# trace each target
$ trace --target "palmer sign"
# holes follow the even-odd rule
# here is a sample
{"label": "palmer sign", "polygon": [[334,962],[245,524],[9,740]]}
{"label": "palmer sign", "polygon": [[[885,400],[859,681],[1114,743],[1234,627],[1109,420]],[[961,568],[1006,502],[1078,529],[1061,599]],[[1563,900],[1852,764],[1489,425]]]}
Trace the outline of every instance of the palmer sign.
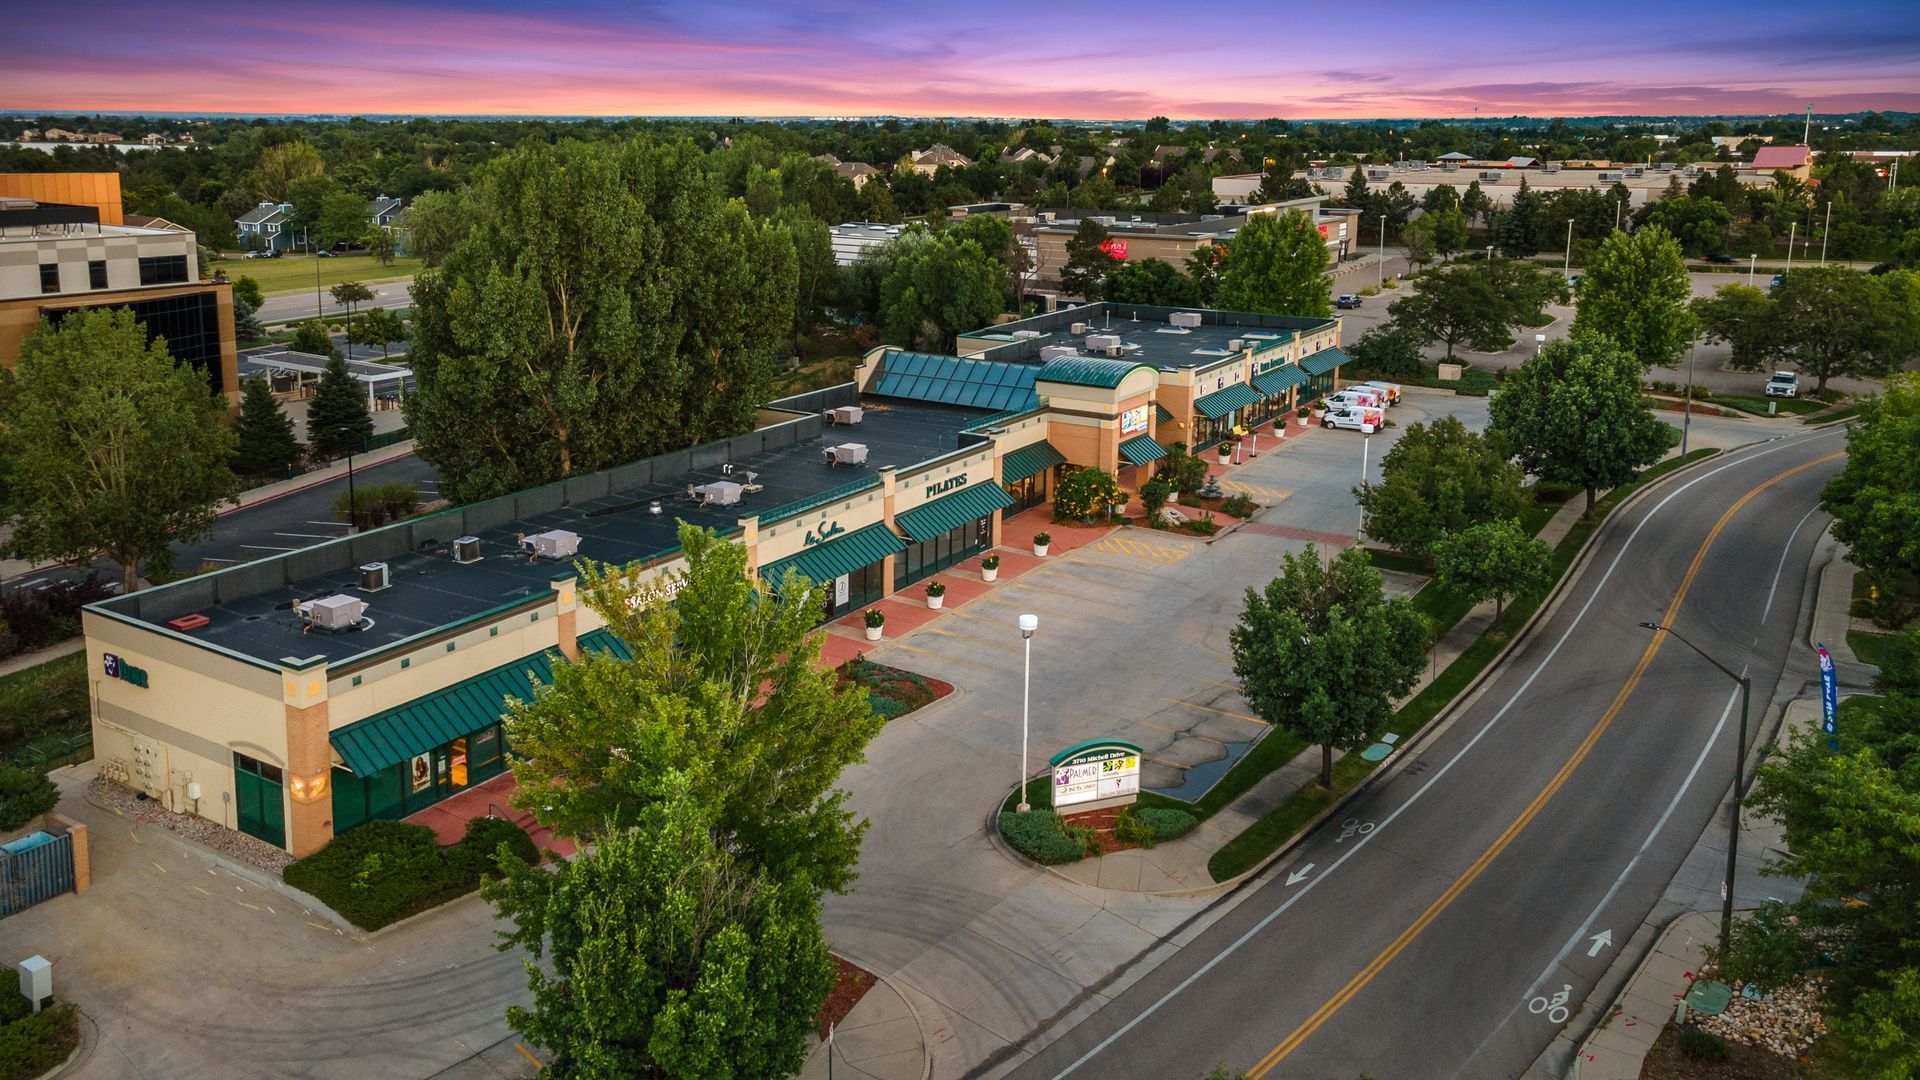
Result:
{"label": "palmer sign", "polygon": [[1068,748],[1050,759],[1053,769],[1052,803],[1056,809],[1087,804],[1087,810],[1129,804],[1137,800],[1142,750],[1136,745],[1116,738],[1084,742]]}

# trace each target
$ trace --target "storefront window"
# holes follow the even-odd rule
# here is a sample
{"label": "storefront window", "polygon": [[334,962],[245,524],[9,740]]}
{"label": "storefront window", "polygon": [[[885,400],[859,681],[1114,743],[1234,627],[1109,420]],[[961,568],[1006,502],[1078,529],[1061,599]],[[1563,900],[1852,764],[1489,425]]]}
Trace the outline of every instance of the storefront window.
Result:
{"label": "storefront window", "polygon": [[992,519],[989,515],[909,546],[904,554],[904,573],[900,581],[900,587],[919,581],[968,558],[985,549],[990,542]]}
{"label": "storefront window", "polygon": [[1034,507],[1046,502],[1048,487],[1045,479],[1053,471],[1049,469],[1017,481],[1006,483],[1004,488],[1008,495],[1014,499],[1015,505],[1010,512],[1016,512]]}

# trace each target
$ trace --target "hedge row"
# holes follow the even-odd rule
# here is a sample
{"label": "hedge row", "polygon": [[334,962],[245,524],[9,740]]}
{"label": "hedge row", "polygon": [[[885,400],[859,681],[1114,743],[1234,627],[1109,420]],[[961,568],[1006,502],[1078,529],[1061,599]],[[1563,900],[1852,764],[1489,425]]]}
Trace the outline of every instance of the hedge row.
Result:
{"label": "hedge row", "polygon": [[11,989],[0,989],[0,997],[7,1002],[0,1010],[0,1080],[31,1080],[64,1063],[78,1045],[79,1039],[77,1011],[72,1004],[58,1004],[32,1014],[30,1000]]}
{"label": "hedge row", "polygon": [[449,847],[440,847],[431,828],[387,820],[372,821],[339,835],[319,851],[286,867],[282,877],[289,884],[311,894],[362,929],[373,930],[447,902],[478,888],[483,877],[500,875],[495,853],[503,842],[514,856],[529,864],[539,861],[537,846],[522,828],[505,819],[483,817],[470,820],[464,839]]}

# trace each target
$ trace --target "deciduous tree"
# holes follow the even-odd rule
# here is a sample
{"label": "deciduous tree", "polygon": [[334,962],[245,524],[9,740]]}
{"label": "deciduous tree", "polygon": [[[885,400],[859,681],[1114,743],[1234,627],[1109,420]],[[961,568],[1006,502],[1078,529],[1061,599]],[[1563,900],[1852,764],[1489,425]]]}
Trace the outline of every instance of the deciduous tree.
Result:
{"label": "deciduous tree", "polygon": [[1579,302],[1573,326],[1575,330],[1607,334],[1646,367],[1669,366],[1684,354],[1696,335],[1697,322],[1690,306],[1691,288],[1686,265],[1678,243],[1659,225],[1648,225],[1631,234],[1619,230],[1611,234],[1587,261],[1579,289]]}
{"label": "deciduous tree", "polygon": [[1107,231],[1099,221],[1089,216],[1081,219],[1067,245],[1067,260],[1060,272],[1060,286],[1063,293],[1090,301],[1096,301],[1103,298],[1107,278],[1119,261],[1103,247],[1109,239]]}
{"label": "deciduous tree", "polygon": [[1739,283],[1721,285],[1712,296],[1695,298],[1691,303],[1701,334],[1709,340],[1724,342],[1730,346],[1730,365],[1741,370],[1760,370],[1773,356],[1773,337],[1771,327],[1774,302],[1766,292],[1758,288]]}
{"label": "deciduous tree", "polygon": [[363,233],[360,239],[360,245],[384,267],[391,265],[397,252],[397,242],[392,232],[386,228],[374,227]]}
{"label": "deciduous tree", "polygon": [[1457,417],[1445,417],[1431,422],[1411,424],[1382,459],[1382,482],[1359,485],[1353,491],[1363,511],[1365,535],[1407,555],[1427,556],[1444,537],[1490,522],[1519,516],[1529,505],[1522,472],[1483,436],[1467,429]]}
{"label": "deciduous tree", "polygon": [[334,285],[329,291],[334,300],[348,308],[348,318],[352,317],[356,305],[372,300],[374,296],[373,291],[365,285],[356,281],[347,281]]}
{"label": "deciduous tree", "polygon": [[1492,400],[1490,433],[1512,452],[1523,470],[1545,479],[1577,485],[1586,491],[1586,510],[1591,513],[1597,490],[1627,482],[1642,468],[1659,459],[1678,436],[1652,414],[1640,397],[1640,363],[1611,339],[1588,331],[1549,343],[1510,374]]}
{"label": "deciduous tree", "polygon": [[0,515],[12,529],[5,548],[12,556],[30,559],[87,560],[102,554],[119,565],[126,590],[136,589],[143,563],[156,571],[172,567],[171,541],[193,542],[211,533],[216,508],[236,487],[230,464],[236,438],[224,423],[226,400],[210,390],[205,373],[174,361],[162,339],[148,340],[146,329],[125,309],[80,309],[67,314],[57,327],[43,320],[22,344],[16,368],[0,371]]}
{"label": "deciduous tree", "polygon": [[1393,700],[1410,689],[1424,663],[1431,632],[1428,622],[1407,600],[1386,598],[1381,577],[1359,550],[1349,547],[1326,564],[1311,544],[1302,552],[1284,556],[1282,572],[1261,591],[1247,589],[1244,612],[1230,635],[1235,671],[1246,699],[1259,717],[1321,748],[1320,784],[1332,787],[1332,750],[1354,750],[1366,742],[1392,714]]}
{"label": "deciduous tree", "polygon": [[1507,299],[1496,290],[1494,279],[1483,267],[1458,265],[1433,270],[1414,279],[1412,292],[1391,302],[1388,309],[1394,327],[1413,335],[1423,343],[1438,342],[1445,345],[1447,359],[1452,360],[1456,346],[1468,342],[1476,348],[1493,351],[1513,343],[1508,331],[1511,315]]}
{"label": "deciduous tree", "polygon": [[1479,523],[1440,539],[1434,546],[1435,581],[1440,586],[1475,603],[1490,599],[1496,602],[1495,624],[1497,628],[1507,600],[1545,587],[1549,583],[1552,551],[1546,544],[1527,534],[1515,517]]}
{"label": "deciduous tree", "polygon": [[1913,355],[1916,333],[1920,331],[1920,314],[1896,303],[1884,283],[1870,275],[1842,267],[1807,267],[1788,272],[1772,295],[1774,303],[1768,323],[1773,354],[1816,380],[1816,392],[1825,392],[1829,379],[1841,376],[1871,376],[1885,373]]}
{"label": "deciduous tree", "polygon": [[952,353],[959,333],[984,325],[1005,308],[1006,284],[1005,269],[973,240],[941,236],[903,252],[881,284],[880,313],[888,342],[943,353]]}
{"label": "deciduous tree", "polygon": [[1848,454],[1844,466],[1825,487],[1821,503],[1834,517],[1833,534],[1850,547],[1849,561],[1880,578],[1920,574],[1920,471],[1915,464],[1920,458],[1920,375],[1905,373],[1889,378],[1885,392],[1865,405],[1860,420],[1847,431]]}
{"label": "deciduous tree", "polygon": [[291,348],[295,351],[323,357],[336,357],[341,355],[339,350],[334,344],[327,326],[322,320],[316,318],[304,320],[295,325]]}
{"label": "deciduous tree", "polygon": [[1292,209],[1284,215],[1264,214],[1251,217],[1238,231],[1230,245],[1231,256],[1220,283],[1218,304],[1227,309],[1322,319],[1331,313],[1330,286],[1326,241],[1306,214]]}

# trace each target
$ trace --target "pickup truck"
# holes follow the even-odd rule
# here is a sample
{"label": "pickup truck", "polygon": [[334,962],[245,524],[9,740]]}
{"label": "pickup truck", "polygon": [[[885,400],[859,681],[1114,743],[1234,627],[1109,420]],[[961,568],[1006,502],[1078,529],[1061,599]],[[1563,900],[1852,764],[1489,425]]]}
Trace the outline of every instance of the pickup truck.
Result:
{"label": "pickup truck", "polygon": [[1797,374],[1789,371],[1776,371],[1765,385],[1764,392],[1766,397],[1774,397],[1797,398]]}

